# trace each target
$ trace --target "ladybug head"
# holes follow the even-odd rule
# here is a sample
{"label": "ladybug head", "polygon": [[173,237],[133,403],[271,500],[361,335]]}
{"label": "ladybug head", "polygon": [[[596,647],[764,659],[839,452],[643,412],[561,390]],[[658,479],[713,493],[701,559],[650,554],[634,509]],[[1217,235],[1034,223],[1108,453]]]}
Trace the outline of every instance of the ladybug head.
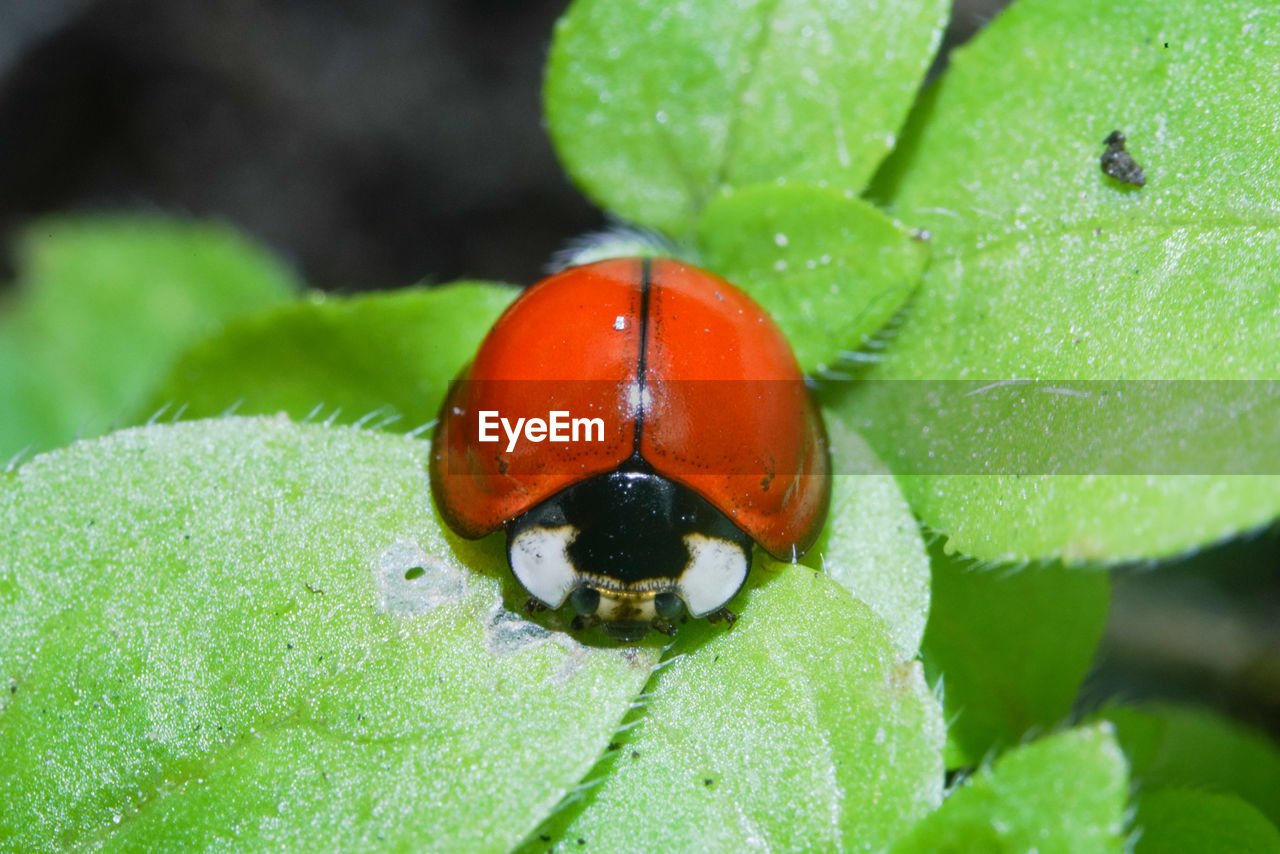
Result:
{"label": "ladybug head", "polygon": [[580,626],[600,624],[611,636],[626,642],[636,641],[652,628],[671,634],[683,613],[698,617],[717,613],[744,584],[751,561],[752,540],[705,500],[688,489],[642,468],[599,475],[563,490],[508,525],[508,557],[513,572],[532,596],[554,609],[568,601]]}

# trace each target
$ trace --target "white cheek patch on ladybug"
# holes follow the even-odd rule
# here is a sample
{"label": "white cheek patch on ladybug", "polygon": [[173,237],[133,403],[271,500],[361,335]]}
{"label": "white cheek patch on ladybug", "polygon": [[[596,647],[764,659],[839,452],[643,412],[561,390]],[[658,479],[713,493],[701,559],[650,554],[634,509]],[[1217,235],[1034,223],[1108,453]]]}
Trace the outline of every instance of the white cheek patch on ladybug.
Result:
{"label": "white cheek patch on ladybug", "polygon": [[556,527],[533,526],[522,531],[509,542],[508,550],[510,565],[517,579],[531,595],[552,608],[559,608],[579,582],[579,577],[568,555],[568,547],[578,535],[578,529],[570,524]]}
{"label": "white cheek patch on ladybug", "polygon": [[694,533],[685,535],[683,539],[689,551],[690,559],[677,584],[678,593],[685,603],[691,616],[700,617],[715,611],[723,606],[744,585],[750,565],[750,556],[738,543]]}

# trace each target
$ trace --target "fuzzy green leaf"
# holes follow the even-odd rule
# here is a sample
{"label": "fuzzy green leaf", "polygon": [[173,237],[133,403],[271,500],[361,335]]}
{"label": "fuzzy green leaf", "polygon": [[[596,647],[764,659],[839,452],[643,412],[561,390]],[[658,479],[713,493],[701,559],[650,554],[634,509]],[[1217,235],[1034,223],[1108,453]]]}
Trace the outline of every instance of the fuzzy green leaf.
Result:
{"label": "fuzzy green leaf", "polygon": [[1124,844],[1124,815],[1128,784],[1125,760],[1115,742],[1110,726],[1103,724],[1058,734],[1009,752],[951,793],[940,809],[924,818],[908,836],[893,847],[894,853],[925,852],[932,854],[987,852],[994,854],[1034,851],[1043,853],[1122,851]]}
{"label": "fuzzy green leaf", "polygon": [[[1114,241],[1132,242],[1138,226],[1175,232],[1174,226],[1200,226],[1202,231],[1275,230],[1274,199],[1280,195],[1280,168],[1271,156],[1280,141],[1280,129],[1273,120],[1280,93],[1280,79],[1272,73],[1280,41],[1280,9],[1250,0],[1225,0],[1212,6],[1151,0],[1022,0],[1012,5],[970,43],[952,53],[950,67],[927,104],[930,113],[919,126],[892,203],[905,220],[932,230],[941,250],[968,255],[1007,239],[1020,244],[1053,234],[1089,236],[1095,226]],[[1126,135],[1126,148],[1145,169],[1147,181],[1141,189],[1109,179],[1099,167],[1105,138],[1117,128]],[[1062,258],[1065,271],[1074,258]]]}
{"label": "fuzzy green leaf", "polygon": [[1112,707],[1101,714],[1115,725],[1118,739],[1130,761],[1135,781],[1149,787],[1184,786],[1233,793],[1257,808],[1273,823],[1280,824],[1280,747],[1264,735],[1203,709],[1155,704],[1141,707]]}
{"label": "fuzzy green leaf", "polygon": [[[897,173],[894,215],[932,230],[934,261],[885,360],[865,377],[878,380],[1052,380],[1074,393],[1070,380],[1280,380],[1280,237],[1272,200],[1280,196],[1280,127],[1271,119],[1280,107],[1280,77],[1273,72],[1280,47],[1280,11],[1240,0],[1204,7],[1148,0],[1025,0],[1012,6],[961,52],[931,98]],[[1018,473],[982,474],[982,459],[951,460],[952,469],[903,483],[912,507],[963,552],[993,560],[1050,557],[1115,561],[1172,554],[1264,524],[1280,514],[1280,469],[1272,426],[1280,416],[1280,394],[1242,382],[1238,405],[1224,405],[1204,383],[1189,383],[1178,392],[1193,429],[1162,431],[1166,410],[1063,397],[1059,411],[1071,422],[1093,418],[1085,438],[1117,449],[1149,430],[1161,436],[1126,469],[1036,467]],[[902,389],[876,382],[842,401],[880,456],[895,462],[901,436]],[[1102,141],[1115,128],[1126,132],[1130,152],[1147,168],[1146,187],[1122,186],[1099,169]],[[1013,452],[1036,451],[1053,419],[1046,415],[1011,440]],[[951,430],[1002,429],[1012,403]],[[1048,450],[1068,452],[1078,431],[1065,431]],[[905,450],[904,471],[923,461],[918,450]],[[1235,409],[1262,407],[1237,419]]]}
{"label": "fuzzy green leaf", "polygon": [[27,446],[40,450],[61,445],[74,437],[99,434],[140,406],[153,385],[163,376],[173,358],[194,337],[208,333],[236,314],[288,301],[299,286],[292,274],[276,259],[227,227],[142,217],[99,217],[44,221],[28,228],[18,246],[19,288],[0,323],[0,458],[6,458]]}
{"label": "fuzzy green leaf", "polygon": [[1107,622],[1110,586],[1105,573],[1081,573],[1054,564],[1028,567],[1015,572],[1008,567],[983,567],[934,547],[932,551],[932,604],[922,647],[927,675],[932,685],[941,680],[948,719],[948,763],[950,767],[971,766],[1040,730],[1052,729],[1064,720],[1091,665]]}
{"label": "fuzzy green leaf", "polygon": [[845,352],[862,346],[901,306],[919,281],[927,255],[924,245],[874,207],[833,190],[799,185],[758,185],[737,192],[721,194],[709,204],[699,224],[699,241],[706,263],[759,300],[787,334],[805,373],[823,372]]}
{"label": "fuzzy green leaf", "polygon": [[596,781],[531,837],[524,850],[531,853],[558,843],[564,851],[583,845],[599,851],[645,850],[683,852],[882,847],[940,801],[943,729],[939,705],[926,687],[918,661],[903,662],[880,619],[838,585],[810,568],[770,565],[775,573],[735,602],[741,617],[728,633],[690,623],[677,639],[674,659],[658,673],[643,707],[590,778]]}
{"label": "fuzzy green leaf", "polygon": [[440,530],[429,508],[424,443],[345,428],[302,427],[276,418],[220,420],[129,430],[37,458],[0,480],[0,659],[6,691],[0,692],[0,837],[20,850],[197,850],[230,846],[263,850],[507,850],[533,828],[594,763],[656,660],[648,650],[594,649],[525,621],[505,608],[499,581],[465,567],[502,563],[495,542],[462,543]]}
{"label": "fuzzy green leaf", "polygon": [[1157,789],[1140,795],[1135,825],[1140,834],[1134,849],[1137,854],[1221,854],[1225,852],[1254,852],[1258,854],[1275,854],[1280,851],[1280,832],[1255,808],[1236,796],[1181,789]]}
{"label": "fuzzy green leaf", "polygon": [[835,472],[828,522],[817,542],[801,560],[806,565],[823,570],[830,577],[871,608],[885,623],[891,638],[904,658],[916,658],[930,610],[930,565],[917,524],[893,477],[857,434],[848,429],[839,419],[828,413],[826,420]]}
{"label": "fuzzy green leaf", "polygon": [[407,431],[434,419],[449,383],[472,356],[496,317],[518,292],[513,288],[493,284],[467,282],[344,298],[317,298],[254,314],[229,323],[222,331],[191,348],[181,357],[142,413],[170,405],[193,417],[217,415],[235,404],[238,414],[286,412],[297,420],[320,408],[326,411],[341,410],[337,421],[352,422],[378,410],[400,416],[394,427]]}
{"label": "fuzzy green leaf", "polygon": [[558,24],[549,60],[545,86],[546,115],[552,138],[566,169],[595,201],[624,217],[683,237],[691,230],[701,208],[723,186],[743,186],[782,179],[860,191],[889,149],[937,44],[947,11],[945,0],[858,3],[823,0],[684,0],[674,3],[651,0],[577,0]]}

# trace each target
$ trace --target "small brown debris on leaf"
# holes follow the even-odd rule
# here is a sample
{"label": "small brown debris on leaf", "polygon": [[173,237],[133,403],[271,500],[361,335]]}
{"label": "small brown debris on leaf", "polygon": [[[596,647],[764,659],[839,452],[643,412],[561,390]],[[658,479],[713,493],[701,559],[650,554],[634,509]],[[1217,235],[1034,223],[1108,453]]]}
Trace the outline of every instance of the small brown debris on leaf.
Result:
{"label": "small brown debris on leaf", "polygon": [[1106,148],[1100,159],[1100,165],[1103,173],[1124,183],[1139,187],[1145,186],[1145,171],[1125,149],[1126,137],[1122,131],[1116,130],[1108,135],[1104,142]]}

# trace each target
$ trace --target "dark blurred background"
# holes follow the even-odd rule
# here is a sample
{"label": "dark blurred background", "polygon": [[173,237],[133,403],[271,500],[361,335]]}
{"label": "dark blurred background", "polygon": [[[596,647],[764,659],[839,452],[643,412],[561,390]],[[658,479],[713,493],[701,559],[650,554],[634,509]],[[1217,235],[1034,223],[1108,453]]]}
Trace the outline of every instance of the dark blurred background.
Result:
{"label": "dark blurred background", "polygon": [[[568,239],[605,221],[561,173],[541,124],[540,80],[552,26],[568,0],[345,0],[0,0],[0,291],[12,283],[11,239],[31,218],[51,212],[144,209],[224,219],[288,257],[312,286],[346,292],[473,276],[528,284]],[[1161,568],[1116,571],[1113,619],[1087,694],[1096,702],[1115,695],[1195,698],[1280,732],[1280,534],[1275,529]],[[943,52],[968,38],[1004,5],[1003,0],[957,0]]]}
{"label": "dark blurred background", "polygon": [[357,290],[468,276],[524,281],[565,238],[601,221],[560,172],[540,123],[540,72],[553,23],[565,0],[470,0],[466,2],[251,0],[0,0],[0,227],[7,235],[35,214],[73,209],[152,208],[226,219],[283,253],[318,287]]}
{"label": "dark blurred background", "polygon": [[[289,257],[314,286],[346,292],[473,276],[527,284],[540,273],[552,253],[574,235],[603,225],[603,218],[563,176],[541,124],[540,77],[554,22],[566,0],[0,0],[0,240],[7,248],[15,228],[41,213],[74,210],[153,209],[226,219]],[[947,44],[965,40],[1003,4],[1002,0],[959,2]],[[6,256],[0,278],[11,280],[13,267]]]}

